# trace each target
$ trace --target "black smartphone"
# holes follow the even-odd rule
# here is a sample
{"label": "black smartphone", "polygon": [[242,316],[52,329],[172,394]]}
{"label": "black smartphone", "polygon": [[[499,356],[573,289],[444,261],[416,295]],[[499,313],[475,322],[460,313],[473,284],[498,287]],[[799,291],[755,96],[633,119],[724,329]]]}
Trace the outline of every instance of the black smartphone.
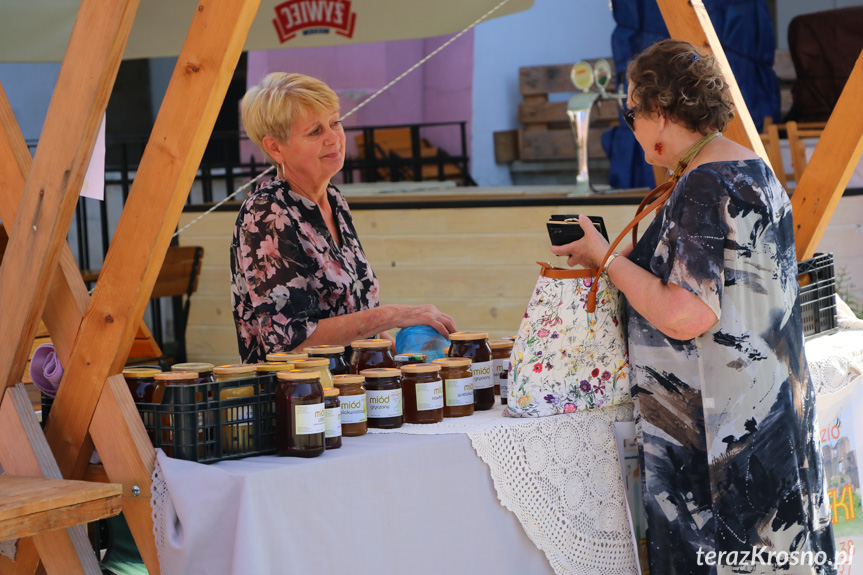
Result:
{"label": "black smartphone", "polygon": [[[578,240],[582,238],[584,233],[578,222],[578,214],[560,214],[556,215],[552,215],[547,223],[547,228],[552,245],[558,246],[567,244]],[[588,216],[596,228],[608,242],[608,237],[604,222],[601,216]]]}

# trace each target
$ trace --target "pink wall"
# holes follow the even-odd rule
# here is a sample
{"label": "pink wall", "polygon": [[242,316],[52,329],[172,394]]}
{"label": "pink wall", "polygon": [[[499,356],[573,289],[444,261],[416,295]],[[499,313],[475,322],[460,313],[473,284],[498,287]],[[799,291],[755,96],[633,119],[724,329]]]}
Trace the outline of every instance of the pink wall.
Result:
{"label": "pink wall", "polygon": [[[362,44],[347,46],[291,49],[251,52],[248,56],[248,84],[252,85],[271,72],[278,71],[303,73],[323,80],[340,96],[342,112],[346,113],[444,43],[449,37]],[[345,120],[345,127],[471,120],[473,61],[473,34],[472,30],[454,42],[420,67]],[[420,133],[436,146],[453,154],[459,154],[461,144],[458,127],[428,128]],[[348,132],[348,154],[355,153],[354,133]],[[248,157],[251,148],[244,146],[243,157]],[[466,140],[470,143],[470,123]]]}

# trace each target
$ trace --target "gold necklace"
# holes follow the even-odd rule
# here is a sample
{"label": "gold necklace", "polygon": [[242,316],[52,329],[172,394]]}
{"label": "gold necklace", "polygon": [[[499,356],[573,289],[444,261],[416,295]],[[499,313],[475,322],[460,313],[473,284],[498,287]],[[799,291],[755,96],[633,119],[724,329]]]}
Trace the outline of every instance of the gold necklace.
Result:
{"label": "gold necklace", "polygon": [[712,140],[721,135],[721,132],[714,132],[705,136],[693,145],[681,158],[677,163],[669,179],[675,182],[679,180],[685,170],[702,149]]}

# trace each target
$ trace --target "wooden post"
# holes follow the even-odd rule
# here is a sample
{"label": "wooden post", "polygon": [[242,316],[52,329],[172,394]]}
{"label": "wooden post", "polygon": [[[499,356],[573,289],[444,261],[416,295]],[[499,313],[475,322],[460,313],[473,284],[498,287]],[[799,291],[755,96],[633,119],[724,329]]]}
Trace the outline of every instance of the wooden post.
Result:
{"label": "wooden post", "polygon": [[0,391],[20,380],[46,299],[88,164],[137,6],[137,0],[83,0],[47,115],[23,198],[9,236],[9,241],[0,272],[0,332],[13,343],[0,347]]}
{"label": "wooden post", "polygon": [[[5,398],[0,407],[0,458],[4,471],[10,475],[60,479],[61,475],[37,422],[29,399],[22,384],[6,389]],[[28,539],[18,540],[22,553],[14,564],[0,565],[4,573],[11,573],[32,575],[37,567],[41,556],[49,573],[76,575],[81,574],[98,575],[100,571],[84,527],[80,525],[65,529],[45,532]]]}
{"label": "wooden post", "polygon": [[684,40],[707,50],[713,54],[729,86],[736,109],[735,116],[723,132],[725,136],[751,149],[770,165],[769,159],[759,134],[755,127],[727,59],[705,8],[702,0],[657,0],[661,12],[671,37],[680,40]]}
{"label": "wooden post", "polygon": [[795,237],[798,262],[812,257],[831,217],[863,152],[863,116],[858,107],[863,99],[863,53],[861,53],[813,153],[812,157],[802,175],[791,199],[795,226]]}

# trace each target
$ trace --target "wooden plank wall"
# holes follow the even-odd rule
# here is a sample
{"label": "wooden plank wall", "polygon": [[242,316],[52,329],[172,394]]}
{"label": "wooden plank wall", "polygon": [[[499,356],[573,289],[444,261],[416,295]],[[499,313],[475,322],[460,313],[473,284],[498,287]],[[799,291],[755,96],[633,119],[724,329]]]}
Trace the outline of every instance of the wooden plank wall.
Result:
{"label": "wooden plank wall", "polygon": [[[433,303],[454,317],[460,329],[489,331],[493,337],[510,335],[517,329],[538,274],[537,260],[553,261],[544,225],[550,213],[577,213],[580,207],[571,206],[401,210],[353,210],[354,220],[363,245],[381,284],[381,303]],[[205,253],[199,287],[192,300],[187,339],[189,361],[205,361],[217,364],[238,362],[235,331],[230,303],[229,248],[236,213],[216,211],[181,235],[181,245],[203,245]],[[838,274],[844,268],[856,285],[854,293],[863,303],[863,229],[859,224],[863,208],[863,196],[843,198],[819,247],[835,253]],[[584,207],[584,212],[605,217],[610,234],[617,234],[634,213],[635,206]],[[184,213],[180,222],[181,227],[199,214]]]}

